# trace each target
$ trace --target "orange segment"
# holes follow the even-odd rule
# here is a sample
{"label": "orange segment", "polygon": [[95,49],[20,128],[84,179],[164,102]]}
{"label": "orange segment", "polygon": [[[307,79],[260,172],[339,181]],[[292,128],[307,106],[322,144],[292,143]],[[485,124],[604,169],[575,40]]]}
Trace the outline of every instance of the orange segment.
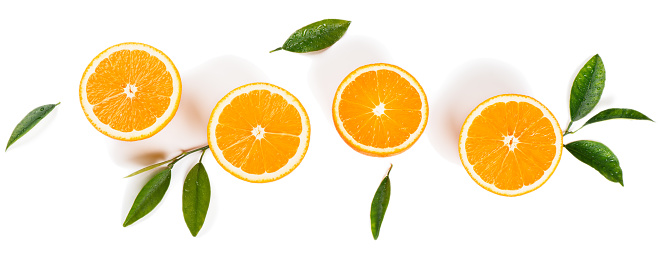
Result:
{"label": "orange segment", "polygon": [[339,134],[348,145],[357,151],[367,155],[384,157],[398,154],[406,150],[414,144],[422,133],[427,123],[428,109],[426,96],[421,86],[409,73],[396,66],[382,63],[362,66],[351,73],[345,78],[337,90],[332,109],[334,123]]}
{"label": "orange segment", "polygon": [[211,151],[220,165],[228,172],[245,181],[262,183],[277,180],[292,172],[299,164],[303,158],[308,147],[310,135],[310,124],[307,114],[300,102],[291,94],[282,88],[266,83],[253,83],[235,89],[220,100],[212,112],[208,127],[208,139]]}
{"label": "orange segment", "polygon": [[560,127],[554,117],[547,108],[533,98],[521,95],[510,94],[497,96],[487,100],[474,109],[465,121],[460,134],[459,149],[462,163],[473,180],[484,188],[497,194],[508,196],[517,196],[533,191],[545,183],[555,170],[561,156],[562,144],[562,135]]}
{"label": "orange segment", "polygon": [[173,117],[179,104],[181,91],[181,83],[179,73],[169,58],[162,52],[150,46],[139,43],[123,43],[111,47],[99,54],[89,65],[83,75],[80,86],[80,99],[83,110],[89,121],[97,130],[110,137],[122,140],[138,140],[150,137],[162,129]]}

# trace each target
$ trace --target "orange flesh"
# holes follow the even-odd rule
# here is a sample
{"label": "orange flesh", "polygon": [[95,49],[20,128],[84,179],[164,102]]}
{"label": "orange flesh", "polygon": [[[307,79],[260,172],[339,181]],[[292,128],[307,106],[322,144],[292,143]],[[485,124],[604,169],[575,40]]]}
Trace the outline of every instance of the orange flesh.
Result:
{"label": "orange flesh", "polygon": [[474,119],[469,129],[465,147],[469,163],[473,165],[474,171],[487,183],[492,184],[503,190],[515,190],[533,183],[540,179],[551,164],[556,153],[556,137],[551,123],[539,109],[526,102],[499,102],[485,108],[479,116]]}
{"label": "orange flesh", "polygon": [[222,150],[222,154],[227,161],[247,173],[254,174],[272,173],[285,166],[296,153],[300,143],[300,136],[302,132],[302,121],[299,112],[280,95],[264,90],[255,90],[236,97],[223,109],[219,117],[215,133],[218,148]]}
{"label": "orange flesh", "polygon": [[[422,105],[420,94],[410,85],[408,81],[393,71],[382,69],[382,70],[366,72],[360,75],[345,88],[341,95],[339,106],[339,116],[347,133],[358,142],[365,145],[380,148],[396,147],[404,143],[419,126],[422,119],[421,109]],[[382,110],[376,107],[384,105]],[[380,114],[376,114],[376,110],[381,110]]]}
{"label": "orange flesh", "polygon": [[157,58],[142,50],[121,50],[112,54],[107,58],[101,61],[89,78],[86,85],[87,99],[93,107],[93,112],[101,122],[108,125],[113,129],[125,132],[138,131],[146,129],[155,123],[157,118],[161,117],[169,106],[170,102],[170,97],[173,93],[173,86],[172,77],[166,69],[165,64]]}

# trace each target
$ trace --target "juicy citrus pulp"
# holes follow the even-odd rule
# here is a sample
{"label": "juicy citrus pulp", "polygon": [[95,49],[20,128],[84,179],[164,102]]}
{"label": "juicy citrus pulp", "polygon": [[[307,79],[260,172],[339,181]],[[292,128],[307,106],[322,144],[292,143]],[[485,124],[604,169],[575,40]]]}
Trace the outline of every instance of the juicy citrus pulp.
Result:
{"label": "juicy citrus pulp", "polygon": [[484,188],[496,194],[508,196],[517,196],[533,191],[545,183],[555,170],[560,160],[562,149],[562,135],[561,130],[555,118],[547,108],[531,97],[521,95],[510,94],[496,96],[485,101],[475,108],[467,118],[461,130],[459,142],[459,152],[462,163],[473,180]]}
{"label": "juicy citrus pulp", "polygon": [[179,73],[171,60],[162,52],[148,45],[139,43],[122,43],[111,47],[102,52],[92,60],[85,71],[82,78],[79,91],[82,108],[86,116],[92,125],[103,134],[116,139],[133,141],[150,137],[166,126],[173,117],[178,107],[181,93],[181,83]]}
{"label": "juicy citrus pulp", "polygon": [[428,113],[427,98],[422,88],[413,76],[397,66],[382,63],[362,66],[350,73],[342,82],[338,88],[333,102],[332,113],[335,126],[340,135],[347,144],[355,150],[366,155],[383,157],[398,154],[406,150],[416,142],[422,133],[427,123]]}
{"label": "juicy citrus pulp", "polygon": [[298,100],[289,92],[279,87],[265,83],[253,83],[236,88],[220,100],[212,112],[208,126],[208,140],[212,153],[220,165],[228,172],[245,181],[262,183],[277,180],[292,172],[301,162],[308,148],[310,136],[310,123],[306,111]]}

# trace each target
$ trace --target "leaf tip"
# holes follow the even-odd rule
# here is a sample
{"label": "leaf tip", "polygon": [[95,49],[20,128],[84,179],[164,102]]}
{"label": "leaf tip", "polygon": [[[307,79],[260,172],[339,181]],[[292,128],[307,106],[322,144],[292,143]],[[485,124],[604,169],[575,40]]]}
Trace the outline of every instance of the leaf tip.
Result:
{"label": "leaf tip", "polygon": [[8,148],[15,142],[15,141],[16,140],[12,141],[11,137],[6,146],[5,152],[7,152]]}
{"label": "leaf tip", "polygon": [[599,54],[595,54],[593,58],[595,58],[597,62],[597,63],[601,63],[602,64],[603,62],[601,56]]}
{"label": "leaf tip", "polygon": [[133,215],[134,214],[129,213],[126,217],[124,222],[123,223],[123,227],[126,227],[131,225],[136,221]]}
{"label": "leaf tip", "polygon": [[602,58],[601,57],[598,53],[596,54],[591,58],[594,59],[597,61],[602,61]]}
{"label": "leaf tip", "polygon": [[61,102],[59,102],[54,105],[57,106],[61,104]]}
{"label": "leaf tip", "polygon": [[379,229],[375,228],[371,228],[372,234],[374,240],[377,240],[379,235]]}
{"label": "leaf tip", "polygon": [[281,47],[279,47],[275,49],[270,51],[269,53],[274,53],[272,52],[278,51],[284,49]]}

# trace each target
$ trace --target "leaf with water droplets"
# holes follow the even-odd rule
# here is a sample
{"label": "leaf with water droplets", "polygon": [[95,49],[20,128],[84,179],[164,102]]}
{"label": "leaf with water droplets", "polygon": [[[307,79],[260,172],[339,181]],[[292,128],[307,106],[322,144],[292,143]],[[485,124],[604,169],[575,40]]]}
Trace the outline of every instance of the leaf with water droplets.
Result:
{"label": "leaf with water droplets", "polygon": [[601,57],[597,54],[588,61],[579,72],[575,79],[571,90],[570,101],[570,111],[572,123],[584,117],[593,110],[593,109],[599,101],[605,86],[606,74],[604,66]]}
{"label": "leaf with water droplets", "polygon": [[59,102],[56,104],[49,104],[38,107],[34,109],[25,116],[17,125],[14,129],[9,139],[6,147],[6,151],[11,145],[28,132],[45,117],[59,104]]}
{"label": "leaf with water droplets", "polygon": [[123,224],[124,227],[130,225],[143,217],[152,211],[159,203],[163,198],[169,186],[171,178],[171,168],[168,167],[159,172],[150,180],[146,184],[140,191],[135,200]]}
{"label": "leaf with water droplets", "polygon": [[593,141],[583,140],[570,143],[564,146],[571,154],[579,160],[595,169],[611,182],[619,183],[623,186],[622,170],[619,164],[619,162],[616,156],[608,147],[601,143]]}
{"label": "leaf with water droplets", "polygon": [[326,19],[308,25],[299,29],[292,34],[282,46],[269,52],[271,53],[280,50],[284,50],[299,53],[303,53],[321,50],[329,47],[338,41],[345,33],[351,23],[350,21],[335,19]]}
{"label": "leaf with water droplets", "polygon": [[185,221],[192,235],[196,237],[203,225],[206,217],[209,206],[211,194],[210,182],[206,171],[200,160],[188,173],[183,186],[182,206]]}
{"label": "leaf with water droplets", "polygon": [[392,168],[392,163],[386,175],[383,179],[378,188],[372,201],[371,206],[370,216],[371,222],[371,228],[372,234],[374,239],[377,240],[379,235],[381,226],[385,215],[390,198],[391,190],[389,175]]}
{"label": "leaf with water droplets", "polygon": [[646,120],[653,121],[643,114],[637,111],[631,109],[615,108],[611,108],[598,113],[587,121],[583,126],[594,123],[612,119],[617,119],[621,118],[626,119],[642,120]]}

